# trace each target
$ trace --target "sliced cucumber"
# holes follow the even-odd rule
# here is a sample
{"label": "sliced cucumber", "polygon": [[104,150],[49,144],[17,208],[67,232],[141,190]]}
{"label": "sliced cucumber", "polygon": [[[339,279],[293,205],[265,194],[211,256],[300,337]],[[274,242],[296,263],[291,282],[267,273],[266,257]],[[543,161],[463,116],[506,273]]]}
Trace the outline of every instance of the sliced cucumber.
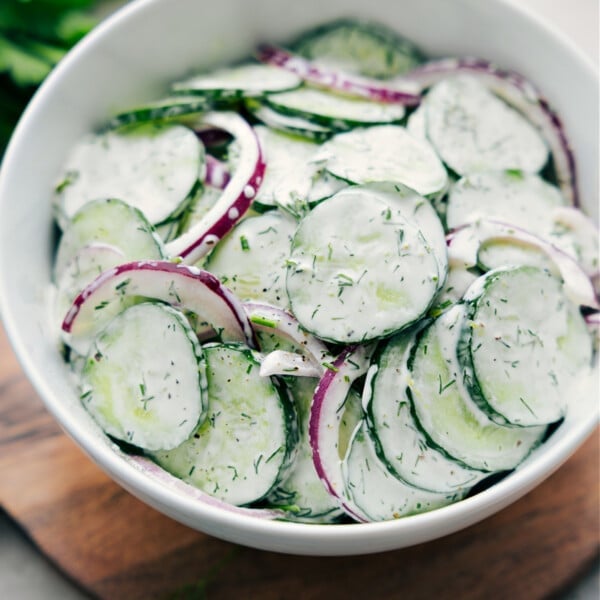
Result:
{"label": "sliced cucumber", "polygon": [[545,426],[529,427],[508,427],[493,422],[477,405],[471,398],[463,382],[463,369],[457,359],[457,344],[465,321],[463,305],[455,305],[439,317],[423,333],[413,351],[409,364],[410,373],[409,390],[415,417],[428,438],[430,444],[469,467],[486,471],[500,471],[514,468],[540,443],[546,430]]}
{"label": "sliced cucumber", "polygon": [[430,444],[413,415],[413,410],[407,391],[409,374],[407,364],[415,338],[414,334],[398,334],[388,342],[378,360],[376,366],[372,366],[365,387],[364,394],[369,428],[377,454],[392,474],[406,483],[424,490],[447,493],[463,493],[487,475],[487,473],[466,467],[446,455]]}
{"label": "sliced cucumber", "polygon": [[96,243],[110,244],[123,254],[123,262],[142,259],[157,260],[165,256],[162,244],[149,222],[139,210],[118,199],[103,199],[87,203],[78,210],[66,227],[60,240],[54,266],[54,275],[56,282],[60,279],[67,266],[84,246]]}
{"label": "sliced cucumber", "polygon": [[154,458],[161,466],[174,475],[216,497],[235,505],[244,505],[262,499],[277,485],[284,475],[296,447],[297,435],[295,416],[287,398],[270,379],[259,376],[259,363],[248,349],[233,346],[211,345],[205,347],[208,384],[208,415],[201,426],[190,437],[174,450],[154,454]]}
{"label": "sliced cucumber", "polygon": [[477,256],[477,263],[480,269],[487,271],[506,266],[533,266],[555,273],[557,270],[551,259],[542,249],[530,244],[521,243],[518,238],[513,239],[503,239],[489,240],[480,246]]}
{"label": "sliced cucumber", "polygon": [[429,244],[414,221],[407,219],[400,208],[369,188],[354,186],[341,191],[318,205],[302,219],[295,234],[287,270],[286,286],[293,314],[305,328],[321,338],[342,343],[360,342],[385,336],[406,327],[426,312],[434,297],[440,277],[439,266]]}
{"label": "sliced cucumber", "polygon": [[401,37],[394,31],[382,25],[353,19],[343,19],[317,28],[305,34],[291,46],[295,52],[322,65],[347,72],[377,78],[389,78],[409,71],[422,61],[422,55],[413,44]]}
{"label": "sliced cucumber", "polygon": [[143,123],[151,121],[162,121],[213,109],[213,103],[202,97],[196,95],[182,96],[172,96],[132,107],[117,114],[108,122],[107,129],[117,128],[126,125],[138,123]]}
{"label": "sliced cucumber", "polygon": [[563,293],[561,282],[546,271],[534,267],[501,268],[490,272],[472,286],[464,298],[469,302],[468,319],[462,331],[459,357],[466,374],[465,382],[474,400],[497,422],[528,426],[552,423],[564,416],[568,405],[569,393],[581,372],[591,364],[592,345],[585,323],[578,310]]}
{"label": "sliced cucumber", "polygon": [[142,211],[151,224],[161,223],[182,209],[196,185],[204,167],[204,150],[195,133],[187,127],[154,123],[130,126],[100,134],[87,136],[76,145],[67,159],[60,181],[56,187],[55,203],[58,221],[63,228],[80,208],[90,201],[102,198],[120,198]]}
{"label": "sliced cucumber", "polygon": [[397,207],[404,217],[414,222],[422,233],[436,259],[440,276],[437,283],[439,289],[443,288],[448,267],[447,247],[445,233],[439,217],[429,200],[404,185],[383,182],[366,185],[360,188],[366,192],[376,194],[389,203]]}
{"label": "sliced cucumber", "polygon": [[404,106],[400,104],[382,103],[344,96],[308,87],[302,87],[292,91],[275,94],[269,94],[265,99],[266,104],[278,112],[292,116],[303,118],[309,121],[329,128],[335,131],[343,131],[357,127],[378,124],[395,123],[401,121],[405,114]]}
{"label": "sliced cucumber", "polygon": [[288,302],[285,289],[286,261],[289,255],[292,237],[296,228],[296,221],[279,212],[271,211],[262,215],[244,219],[228,234],[208,257],[205,267],[219,278],[224,285],[230,289],[242,300],[258,300],[285,307]]}
{"label": "sliced cucumber", "polygon": [[534,173],[540,171],[548,160],[548,148],[536,128],[520,114],[493,94],[473,77],[461,76],[444,80],[431,88],[424,102],[426,113],[426,126],[427,136],[445,163],[455,172],[462,175],[482,171],[515,169]]}
{"label": "sliced cucumber", "polygon": [[463,498],[468,490],[445,493],[436,493],[416,488],[394,477],[379,460],[367,426],[363,424],[357,428],[344,463],[344,470],[347,492],[351,499],[370,521],[384,521],[426,512],[451,504]]}
{"label": "sliced cucumber", "polygon": [[324,144],[317,157],[324,160],[326,168],[335,176],[354,183],[363,184],[373,182],[386,181],[403,184],[426,196],[437,194],[446,187],[447,173],[434,150],[427,141],[414,138],[402,127],[394,125],[381,125],[338,134]]}
{"label": "sliced cucumber", "polygon": [[266,164],[264,179],[254,199],[254,203],[264,209],[279,206],[285,209],[297,210],[299,204],[307,204],[307,198],[319,166],[312,160],[318,148],[317,144],[299,137],[275,131],[263,126],[256,126],[255,130],[260,142]]}
{"label": "sliced cucumber", "polygon": [[224,99],[261,96],[266,93],[293,89],[301,85],[301,79],[296,75],[284,69],[268,65],[251,63],[229,68],[225,68],[196,76],[173,84],[172,89],[176,92],[188,94],[201,94],[214,99]]}
{"label": "sliced cucumber", "polygon": [[[185,318],[179,311],[161,304],[143,303],[130,308],[119,315],[98,335],[86,360],[82,375],[82,403],[107,434],[147,450],[170,449],[179,445],[193,432],[204,417],[206,409],[206,389],[205,364],[201,347]],[[157,352],[158,348],[167,348],[169,353]]]}
{"label": "sliced cucumber", "polygon": [[285,133],[300,136],[310,140],[320,142],[330,137],[333,132],[330,128],[311,122],[301,117],[287,115],[274,110],[270,107],[260,102],[254,101],[247,101],[246,105],[248,109],[254,117],[272,129]]}
{"label": "sliced cucumber", "polygon": [[452,186],[449,195],[446,218],[448,229],[454,229],[481,219],[496,219],[528,230],[542,237],[548,238],[553,227],[551,215],[554,208],[564,206],[566,202],[559,189],[543,180],[536,174],[526,173],[518,171],[473,173],[462,178]]}

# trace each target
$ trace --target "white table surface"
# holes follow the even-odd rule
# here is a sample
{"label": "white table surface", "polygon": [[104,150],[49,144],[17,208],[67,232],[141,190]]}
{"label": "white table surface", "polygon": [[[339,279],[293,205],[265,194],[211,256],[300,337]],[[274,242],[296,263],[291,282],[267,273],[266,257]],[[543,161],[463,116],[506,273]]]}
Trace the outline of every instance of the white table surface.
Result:
{"label": "white table surface", "polygon": [[[37,549],[32,543],[11,521],[4,513],[0,512],[0,598],[8,600],[80,600],[87,597],[59,572]],[[599,0],[520,0],[522,4],[541,16],[568,36],[598,65],[599,61]],[[598,600],[600,593],[599,567],[596,563],[577,585],[563,595],[564,600]]]}

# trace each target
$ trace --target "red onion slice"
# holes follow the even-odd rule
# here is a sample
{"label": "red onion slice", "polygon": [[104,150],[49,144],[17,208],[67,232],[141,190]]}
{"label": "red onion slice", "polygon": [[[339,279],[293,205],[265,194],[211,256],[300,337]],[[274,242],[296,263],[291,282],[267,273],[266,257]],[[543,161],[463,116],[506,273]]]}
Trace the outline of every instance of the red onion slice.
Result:
{"label": "red onion slice", "polygon": [[[220,336],[223,341],[243,342],[255,347],[254,333],[241,302],[210,273],[197,268],[167,261],[137,261],[120,265],[102,273],[77,296],[62,323],[62,328],[66,343],[82,354],[86,354],[96,334],[112,318],[128,306],[132,298],[141,297],[163,301],[175,307],[188,310],[198,315],[199,321],[206,321]],[[205,332],[206,326],[200,325],[201,333]]]}
{"label": "red onion slice", "polygon": [[425,63],[406,74],[405,78],[418,83],[423,90],[448,77],[458,74],[467,74],[476,78],[491,91],[524,115],[540,132],[550,149],[559,186],[567,200],[574,205],[578,205],[578,198],[575,161],[571,146],[560,118],[533,84],[517,73],[499,68],[489,61],[472,58],[449,58]]}
{"label": "red onion slice", "polygon": [[226,164],[211,155],[207,154],[206,157],[206,169],[205,184],[223,190],[228,184],[231,179],[231,175]]}
{"label": "red onion slice", "polygon": [[343,407],[353,381],[368,371],[373,346],[353,346],[345,349],[326,370],[316,388],[311,409],[309,425],[309,438],[313,454],[313,461],[317,473],[331,495],[337,499],[344,510],[357,521],[369,521],[346,495],[342,466],[342,460],[339,455],[338,448],[341,419],[343,415]]}
{"label": "red onion slice", "polygon": [[591,281],[576,260],[550,243],[528,231],[507,223],[495,220],[481,220],[458,229],[447,236],[449,265],[461,268],[470,268],[476,266],[480,245],[490,241],[516,241],[539,249],[553,262],[563,280],[565,293],[575,304],[595,308],[600,308]]}
{"label": "red onion slice", "polygon": [[240,153],[236,170],[224,189],[222,194],[215,204],[204,217],[189,230],[165,246],[169,256],[180,257],[188,264],[193,264],[208,253],[223,237],[249,208],[264,177],[265,165],[258,139],[252,127],[238,114],[229,112],[213,113],[203,115],[203,122],[231,133],[239,145]]}
{"label": "red onion slice", "polygon": [[260,61],[283,68],[297,75],[310,84],[325,88],[338,93],[366,98],[373,101],[388,103],[398,103],[408,106],[413,106],[419,104],[420,100],[419,86],[413,81],[397,78],[393,80],[381,81],[330,69],[316,64],[298,55],[293,54],[283,49],[269,45],[261,45],[257,51],[257,56]]}
{"label": "red onion slice", "polygon": [[286,516],[284,511],[273,509],[255,509],[235,506],[220,500],[170,474],[152,461],[145,457],[137,455],[129,455],[123,454],[125,460],[146,475],[181,495],[185,496],[195,501],[233,513],[246,516],[268,520],[285,518]]}
{"label": "red onion slice", "polygon": [[[266,304],[253,302],[244,302],[244,308],[253,327],[258,330],[267,333],[274,333],[291,342],[303,352],[300,356],[306,357],[302,360],[303,365],[292,361],[289,366],[302,366],[306,370],[311,369],[316,375],[305,375],[319,377],[323,374],[324,369],[323,362],[331,362],[331,356],[325,344],[302,328],[296,318],[288,312],[280,308]],[[265,371],[275,366],[276,357],[268,361]],[[300,374],[291,372],[286,374]],[[280,354],[278,358],[284,358]],[[275,374],[274,371],[268,374]]]}

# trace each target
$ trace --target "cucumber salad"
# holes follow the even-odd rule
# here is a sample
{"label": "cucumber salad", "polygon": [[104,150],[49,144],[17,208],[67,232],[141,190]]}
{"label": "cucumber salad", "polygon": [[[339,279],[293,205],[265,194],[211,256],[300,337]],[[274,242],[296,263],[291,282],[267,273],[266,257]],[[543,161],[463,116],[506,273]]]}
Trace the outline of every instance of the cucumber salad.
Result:
{"label": "cucumber salad", "polygon": [[53,312],[83,406],[126,460],[152,477],[200,501],[260,518],[316,523],[364,522],[393,519],[443,507],[478,492],[513,470],[558,427],[568,411],[572,387],[593,368],[598,317],[598,229],[578,208],[575,162],[561,121],[534,85],[519,75],[477,58],[428,58],[410,42],[381,25],[346,18],[308,31],[283,46],[261,45],[245,61],[177,79],[163,97],[119,112],[78,142],[66,158],[54,192],[54,210],[60,233],[53,269],[55,289]]}

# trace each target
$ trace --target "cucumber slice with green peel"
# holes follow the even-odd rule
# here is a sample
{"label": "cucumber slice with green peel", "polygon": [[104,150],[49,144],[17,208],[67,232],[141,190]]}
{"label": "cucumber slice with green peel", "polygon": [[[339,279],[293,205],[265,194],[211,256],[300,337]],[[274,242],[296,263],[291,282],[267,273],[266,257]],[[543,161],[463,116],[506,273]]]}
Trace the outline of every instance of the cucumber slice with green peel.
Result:
{"label": "cucumber slice with green peel", "polygon": [[[290,474],[268,497],[269,503],[275,506],[284,507],[290,512],[289,517],[295,521],[329,523],[338,520],[344,513],[335,499],[326,489],[315,470],[308,434],[308,427],[310,415],[310,408],[318,379],[299,377],[295,377],[288,384],[298,415],[300,438],[298,449]],[[343,458],[352,433],[361,416],[360,399],[354,391],[350,391],[349,397],[344,406],[344,412],[340,426],[340,458]]]}
{"label": "cucumber slice with green peel", "polygon": [[336,177],[358,184],[386,181],[403,184],[426,196],[437,194],[445,188],[447,180],[447,173],[436,153],[427,141],[415,138],[409,134],[405,128],[395,125],[380,125],[338,134],[324,144],[316,157],[325,161],[325,168]]}
{"label": "cucumber slice with green peel", "polygon": [[460,175],[483,171],[515,169],[533,173],[540,171],[548,161],[548,147],[536,128],[523,116],[490,92],[487,88],[476,80],[467,76],[461,76],[447,79],[433,86],[424,100],[427,136],[446,165]]}
{"label": "cucumber slice with green peel", "polygon": [[335,131],[344,131],[355,127],[399,122],[404,118],[405,114],[404,106],[400,104],[382,103],[357,98],[347,97],[308,87],[301,87],[296,90],[266,95],[265,103],[278,112],[292,116],[296,116],[329,128]]}
{"label": "cucumber slice with green peel", "polygon": [[455,305],[435,320],[421,335],[411,355],[409,362],[409,391],[416,420],[426,435],[430,444],[451,458],[470,468],[491,472],[513,469],[541,442],[546,430],[546,426],[520,427],[509,427],[495,423],[482,411],[471,397],[463,379],[463,368],[457,359],[457,345],[463,328],[469,326],[464,315],[465,305]]}
{"label": "cucumber slice with green peel", "polygon": [[263,126],[256,126],[255,131],[259,139],[266,163],[264,178],[254,199],[254,204],[266,209],[278,206],[295,210],[298,204],[306,204],[310,189],[319,167],[312,160],[319,146],[311,141],[295,136],[275,131]]}
{"label": "cucumber slice with green peel", "polygon": [[300,117],[283,114],[260,102],[252,101],[247,101],[246,106],[253,116],[271,129],[285,133],[302,137],[317,142],[322,142],[331,136],[334,131],[329,128],[312,122]]}
{"label": "cucumber slice with green peel", "polygon": [[406,333],[391,337],[375,364],[371,366],[363,393],[363,402],[366,408],[368,426],[377,455],[395,477],[408,484],[421,489],[441,493],[465,493],[476,483],[486,477],[488,473],[461,465],[430,444],[428,439],[414,418],[412,405],[407,392],[409,381],[408,359],[415,342],[415,333]]}
{"label": "cucumber slice with green peel", "polygon": [[54,265],[54,277],[56,281],[60,279],[67,266],[84,246],[96,243],[108,244],[116,248],[122,253],[124,258],[121,262],[143,259],[158,260],[165,256],[162,243],[151,225],[141,211],[118,199],[102,199],[87,203],[79,209],[70,221],[61,236]]}
{"label": "cucumber slice with green peel", "polygon": [[261,96],[268,92],[275,92],[293,89],[301,85],[301,79],[291,72],[268,65],[260,64],[245,64],[234,67],[225,68],[208,73],[197,75],[182,81],[177,82],[172,85],[173,91],[181,93],[203,95],[210,99],[225,99]]}
{"label": "cucumber slice with green peel", "polygon": [[451,230],[481,219],[495,219],[520,227],[549,240],[553,226],[551,216],[553,209],[566,205],[566,201],[558,188],[545,181],[536,174],[517,171],[493,171],[466,175],[453,185],[449,193],[446,218],[447,226]]}
{"label": "cucumber slice with green peel", "polygon": [[117,113],[109,122],[105,129],[112,129],[131,124],[142,123],[153,121],[164,121],[205,111],[212,110],[214,103],[205,98],[195,95],[171,96],[135,106]]}
{"label": "cucumber slice with green peel", "polygon": [[[116,438],[150,451],[174,448],[188,438],[205,416],[207,398],[205,368],[202,348],[182,313],[163,304],[143,303],[130,308],[119,315],[98,335],[86,360],[83,370],[81,399],[84,406],[106,433]],[[157,352],[157,348],[169,348],[169,353]]]}
{"label": "cucumber slice with green peel", "polygon": [[292,311],[302,326],[322,339],[344,343],[360,342],[385,336],[408,326],[427,311],[435,295],[440,277],[439,266],[429,244],[415,222],[406,218],[401,209],[368,188],[354,186],[341,191],[318,205],[302,219],[295,234],[287,270],[286,286]]}
{"label": "cucumber slice with green peel", "polygon": [[482,243],[477,254],[477,262],[480,269],[487,271],[508,266],[532,266],[549,271],[558,276],[556,267],[549,256],[541,249],[530,244],[520,243],[518,239],[509,240],[505,239],[492,239]]}
{"label": "cucumber slice with green peel", "polygon": [[172,474],[218,498],[235,505],[245,505],[262,499],[275,487],[284,476],[296,449],[297,433],[295,415],[287,397],[269,378],[259,376],[260,364],[247,348],[233,346],[209,345],[204,348],[207,364],[208,394],[208,416],[191,436],[178,447],[167,452],[158,452],[153,455],[157,463]]}
{"label": "cucumber slice with green peel", "polygon": [[546,271],[528,266],[492,270],[473,285],[464,297],[468,304],[466,325],[462,329],[459,351],[459,358],[465,373],[465,382],[475,402],[496,422],[527,426],[547,424],[557,421],[566,414],[570,395],[580,373],[591,365],[592,343],[584,321],[577,308],[566,298],[559,280]]}
{"label": "cucumber slice with green peel", "polygon": [[82,206],[93,200],[104,198],[120,198],[141,211],[152,224],[158,224],[166,220],[173,214],[181,211],[202,174],[204,167],[204,149],[194,132],[185,126],[154,123],[133,125],[104,133],[86,136],[74,147],[66,161],[60,181],[56,187],[55,204],[57,219],[63,229]]}
{"label": "cucumber slice with green peel", "polygon": [[288,301],[285,289],[286,261],[289,255],[292,238],[297,224],[292,218],[274,210],[261,215],[244,219],[227,235],[209,256],[205,264],[206,269],[216,275],[222,283],[235,293],[242,300],[257,300],[267,302],[277,306],[285,307]]}
{"label": "cucumber slice with green peel", "polygon": [[421,53],[414,45],[383,25],[352,19],[343,19],[317,28],[305,34],[292,45],[292,49],[299,54],[321,65],[368,77],[387,78],[402,74],[417,66],[423,59]]}
{"label": "cucumber slice with green peel", "polygon": [[344,471],[347,494],[368,521],[381,521],[390,520],[430,511],[456,502],[464,497],[468,490],[445,493],[426,491],[412,486],[394,477],[378,457],[367,426],[364,422],[361,426],[357,427],[344,463]]}

